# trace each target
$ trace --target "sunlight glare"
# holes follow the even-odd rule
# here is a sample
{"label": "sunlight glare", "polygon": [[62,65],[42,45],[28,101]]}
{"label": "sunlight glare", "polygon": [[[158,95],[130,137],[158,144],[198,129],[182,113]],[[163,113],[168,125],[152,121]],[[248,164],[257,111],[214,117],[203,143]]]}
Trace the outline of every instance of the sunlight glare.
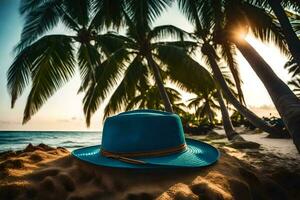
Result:
{"label": "sunlight glare", "polygon": [[247,29],[243,27],[238,28],[235,32],[235,37],[240,40],[241,40],[245,39],[248,33]]}

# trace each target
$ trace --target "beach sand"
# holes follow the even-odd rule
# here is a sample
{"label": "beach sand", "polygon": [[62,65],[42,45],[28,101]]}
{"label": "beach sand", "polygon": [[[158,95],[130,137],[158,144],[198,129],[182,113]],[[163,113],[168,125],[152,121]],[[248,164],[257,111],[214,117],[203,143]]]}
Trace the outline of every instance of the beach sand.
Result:
{"label": "beach sand", "polygon": [[242,199],[300,199],[300,173],[299,160],[293,158],[277,156],[259,149],[238,150],[223,144],[219,146],[221,157],[217,163],[209,167],[198,169],[165,170],[155,171],[142,171],[108,168],[96,166],[84,163],[72,157],[65,148],[52,148],[42,144],[38,146],[29,145],[26,149],[16,152],[8,152],[0,154],[0,199],[10,200],[17,199],[63,199],[74,200],[113,199],[143,200],[154,199],[165,200],[174,199],[178,200],[193,199],[213,199],[217,200]]}

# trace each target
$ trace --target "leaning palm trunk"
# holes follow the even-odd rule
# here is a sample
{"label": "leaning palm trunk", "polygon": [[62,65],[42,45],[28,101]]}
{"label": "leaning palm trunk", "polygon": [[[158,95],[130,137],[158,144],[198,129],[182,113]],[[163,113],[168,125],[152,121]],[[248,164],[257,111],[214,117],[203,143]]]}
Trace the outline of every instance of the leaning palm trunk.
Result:
{"label": "leaning palm trunk", "polygon": [[293,138],[294,143],[300,154],[300,100],[280,78],[275,74],[271,68],[265,61],[256,51],[246,40],[234,40],[236,45],[239,50],[249,63],[266,88],[276,108],[284,122],[289,132]]}
{"label": "leaning palm trunk", "polygon": [[240,136],[235,132],[235,131],[231,122],[229,114],[224,102],[221,91],[218,88],[217,91],[217,99],[220,106],[220,108],[222,116],[222,121],[226,136],[227,136],[228,140],[232,140]]}
{"label": "leaning palm trunk", "polygon": [[149,65],[152,68],[156,84],[157,84],[160,94],[161,97],[163,101],[165,108],[165,110],[168,112],[172,112],[173,114],[173,110],[172,105],[170,101],[164,86],[163,83],[158,66],[157,65],[150,54],[146,58]]}
{"label": "leaning palm trunk", "polygon": [[222,90],[222,91],[227,98],[228,101],[245,117],[256,127],[266,132],[272,134],[280,132],[275,128],[271,126],[256,115],[240,103],[235,97],[230,90],[215,59],[214,50],[209,44],[205,43],[202,48],[202,51],[207,57],[213,72],[214,77],[217,82]]}
{"label": "leaning palm trunk", "polygon": [[297,36],[293,29],[289,20],[279,0],[267,0],[269,5],[270,5],[279,22],[286,41],[288,45],[290,51],[293,57],[299,66],[300,66],[300,41]]}

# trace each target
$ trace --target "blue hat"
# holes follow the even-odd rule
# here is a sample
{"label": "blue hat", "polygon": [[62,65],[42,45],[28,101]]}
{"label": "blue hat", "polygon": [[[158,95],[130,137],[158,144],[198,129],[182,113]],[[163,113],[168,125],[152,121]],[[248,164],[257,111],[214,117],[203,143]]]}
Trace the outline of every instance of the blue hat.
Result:
{"label": "blue hat", "polygon": [[107,118],[104,124],[102,140],[102,145],[92,146],[74,150],[71,155],[83,161],[97,165],[109,167],[128,168],[166,168],[195,167],[201,167],[210,165],[217,161],[219,157],[219,153],[217,149],[206,143],[190,139],[185,139],[181,121],[178,115],[161,111],[149,110],[136,110],[134,111],[124,112],[112,117]]}

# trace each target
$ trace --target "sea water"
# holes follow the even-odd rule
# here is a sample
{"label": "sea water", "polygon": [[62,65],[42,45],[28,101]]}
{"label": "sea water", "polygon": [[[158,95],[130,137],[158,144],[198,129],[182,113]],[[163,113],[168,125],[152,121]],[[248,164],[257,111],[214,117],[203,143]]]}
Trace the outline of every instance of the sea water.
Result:
{"label": "sea water", "polygon": [[64,147],[71,151],[77,148],[101,144],[101,132],[90,132],[68,131],[0,131],[0,152],[12,150],[14,151],[23,149],[30,143],[34,145],[39,145],[37,144],[43,143],[53,147]]}

